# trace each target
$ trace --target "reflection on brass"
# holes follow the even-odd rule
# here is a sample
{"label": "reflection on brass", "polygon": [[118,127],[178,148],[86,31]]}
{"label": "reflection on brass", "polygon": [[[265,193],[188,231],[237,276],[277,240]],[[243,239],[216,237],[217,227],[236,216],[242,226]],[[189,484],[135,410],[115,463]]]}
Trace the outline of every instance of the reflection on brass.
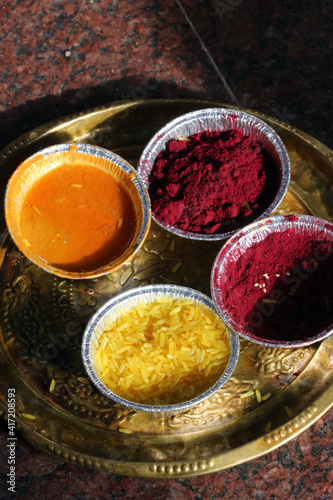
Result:
{"label": "reflection on brass", "polygon": [[[269,348],[241,339],[241,353],[236,370],[224,388],[206,401],[182,415],[159,418],[131,411],[107,399],[90,384],[82,365],[80,350],[82,333],[91,315],[109,298],[128,289],[153,283],[171,283],[188,286],[210,294],[210,268],[222,243],[184,240],[169,233],[154,223],[143,246],[131,261],[112,274],[91,280],[71,281],[48,274],[30,262],[19,253],[7,233],[2,212],[0,218],[0,279],[1,301],[0,329],[1,333],[0,371],[2,382],[0,393],[0,414],[6,416],[7,388],[16,388],[17,431],[35,446],[62,459],[117,474],[162,477],[181,477],[211,472],[235,465],[267,452],[291,439],[321,416],[333,404],[333,371],[329,369],[333,346],[332,336],[321,343],[298,349]],[[200,108],[217,107],[216,103],[167,100],[153,100],[111,105],[41,127],[21,137],[0,153],[2,192],[10,174],[23,159],[43,147],[61,142],[87,142],[109,148],[136,166],[140,153],[153,134],[170,120],[181,114]],[[290,153],[292,169],[292,182],[285,198],[276,213],[307,213],[333,220],[333,152],[314,139],[282,122],[255,112],[281,135]]]}

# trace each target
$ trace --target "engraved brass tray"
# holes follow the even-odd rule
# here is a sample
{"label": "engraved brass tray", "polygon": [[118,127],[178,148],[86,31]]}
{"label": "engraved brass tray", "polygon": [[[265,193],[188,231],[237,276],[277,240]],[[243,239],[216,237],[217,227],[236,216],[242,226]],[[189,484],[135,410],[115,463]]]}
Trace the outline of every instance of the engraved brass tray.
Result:
{"label": "engraved brass tray", "polygon": [[[160,477],[182,477],[212,472],[236,465],[271,451],[296,436],[326,412],[333,403],[333,373],[330,367],[333,348],[333,336],[318,344],[296,349],[269,348],[242,339],[239,362],[233,376],[223,388],[208,400],[182,415],[161,418],[134,412],[107,399],[92,386],[85,374],[80,355],[80,342],[85,325],[96,309],[112,296],[130,288],[152,283],[172,283],[186,285],[209,294],[210,269],[220,246],[220,242],[205,243],[173,236],[154,223],[143,247],[133,259],[113,274],[92,280],[70,281],[48,274],[21,256],[6,232],[2,209],[0,216],[0,288],[1,296],[0,337],[0,412],[5,419],[8,387],[16,390],[16,431],[33,445],[63,460],[121,475]],[[142,150],[154,133],[171,119],[195,109],[220,106],[215,103],[179,100],[152,100],[112,104],[47,124],[19,138],[0,153],[1,191],[3,195],[8,177],[22,160],[36,151],[52,144],[72,141],[96,144],[114,151],[135,166]],[[276,119],[253,112],[274,128],[285,143],[290,155],[292,170],[292,180],[286,196],[276,213],[306,213],[333,220],[333,152],[315,139]],[[256,394],[245,398],[239,396],[250,391]],[[261,403],[259,395],[272,395]]]}

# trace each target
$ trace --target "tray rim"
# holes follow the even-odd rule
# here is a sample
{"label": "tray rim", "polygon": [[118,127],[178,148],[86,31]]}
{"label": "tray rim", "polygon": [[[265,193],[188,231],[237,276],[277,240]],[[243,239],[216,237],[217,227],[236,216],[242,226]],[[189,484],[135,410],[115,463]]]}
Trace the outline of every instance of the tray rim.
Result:
{"label": "tray rim", "polygon": [[230,109],[238,109],[254,115],[279,127],[285,128],[318,150],[325,157],[333,162],[333,150],[331,149],[322,142],[304,131],[279,119],[251,108],[220,102],[212,101],[189,99],[172,99],[174,98],[160,99],[149,99],[116,101],[98,106],[76,113],[66,115],[47,122],[21,135],[12,141],[6,146],[0,150],[0,168],[2,162],[16,150],[22,147],[34,143],[39,136],[47,133],[50,134],[60,129],[70,122],[75,122],[105,112],[112,108],[118,111],[125,110],[129,108],[147,104],[151,105],[163,103],[172,103],[200,105],[206,105],[209,107],[222,107]]}
{"label": "tray rim", "polygon": [[[250,442],[226,451],[221,455],[213,456],[208,459],[200,459],[177,461],[145,462],[128,463],[89,455],[69,448],[65,444],[56,443],[29,426],[22,418],[17,418],[17,427],[19,434],[37,449],[63,461],[123,476],[140,477],[182,478],[207,474],[224,470],[250,461],[265,455],[273,451],[297,437],[324,415],[332,407],[333,391],[332,385],[316,399],[316,405],[311,404],[292,420],[278,427],[272,431]],[[6,420],[6,405],[0,400],[0,416]],[[51,410],[62,415],[61,411],[53,407],[47,402],[43,400],[43,405],[50,406]],[[290,425],[294,422],[297,426],[297,430],[290,433]],[[262,449],[266,444],[268,450]],[[79,420],[76,416],[72,419]],[[67,414],[65,418],[71,418]]]}
{"label": "tray rim", "polygon": [[[296,437],[318,420],[333,406],[333,383],[326,390],[319,395],[314,404],[310,404],[299,414],[286,424],[282,425],[254,440],[225,452],[221,455],[206,460],[168,461],[158,463],[154,462],[135,462],[131,463],[97,457],[92,457],[75,450],[69,450],[65,444],[55,443],[28,425],[27,421],[16,416],[18,433],[35,447],[66,462],[73,463],[125,476],[156,477],[187,477],[215,472],[238,465],[267,454]],[[147,105],[175,103],[213,107],[220,107],[240,109],[252,114],[268,122],[271,126],[287,130],[315,149],[329,161],[333,168],[333,151],[321,142],[310,135],[276,118],[248,108],[210,101],[187,99],[144,99],[132,101],[119,101],[92,108],[81,112],[56,119],[33,129],[17,138],[0,151],[0,165],[17,150],[24,148],[34,143],[44,135],[50,135],[63,128],[69,123],[89,120],[104,113],[108,114],[112,110],[119,111]],[[0,416],[6,420],[7,405],[0,399]],[[44,405],[50,405],[53,411],[63,414],[60,410],[41,398],[28,386],[30,391],[42,401]],[[0,251],[7,234],[6,230],[0,236]],[[290,423],[297,420],[296,430],[290,431]],[[17,377],[26,385],[26,383],[15,370]],[[265,440],[268,450],[262,449],[262,445]],[[1,360],[9,365],[8,358]],[[81,420],[74,416],[70,418]],[[126,463],[127,470],[123,470]],[[0,264],[2,257],[0,252]]]}

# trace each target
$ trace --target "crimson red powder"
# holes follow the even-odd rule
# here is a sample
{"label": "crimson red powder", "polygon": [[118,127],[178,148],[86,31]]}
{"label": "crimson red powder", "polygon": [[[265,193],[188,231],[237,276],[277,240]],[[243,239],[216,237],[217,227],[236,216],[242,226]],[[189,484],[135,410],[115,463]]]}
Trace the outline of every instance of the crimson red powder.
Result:
{"label": "crimson red powder", "polygon": [[273,160],[268,153],[260,147],[253,137],[244,135],[240,129],[228,131],[205,131],[191,136],[184,140],[171,140],[156,158],[149,180],[149,192],[152,203],[152,210],[157,220],[189,232],[208,234],[223,233],[240,227],[253,220],[267,209],[276,195],[280,184],[277,169]]}
{"label": "crimson red powder", "polygon": [[241,258],[228,264],[228,273],[229,279],[221,291],[226,308],[233,319],[256,336],[263,339],[286,340],[297,340],[315,336],[324,330],[333,326],[333,243],[323,236],[315,238],[309,234],[300,234],[291,228],[283,232],[270,234],[262,241],[252,245]]}

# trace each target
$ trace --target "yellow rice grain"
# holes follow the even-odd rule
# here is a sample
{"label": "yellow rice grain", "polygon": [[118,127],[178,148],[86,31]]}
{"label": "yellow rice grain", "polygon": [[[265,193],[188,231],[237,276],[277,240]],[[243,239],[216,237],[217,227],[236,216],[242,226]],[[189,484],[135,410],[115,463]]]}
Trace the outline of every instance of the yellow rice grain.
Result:
{"label": "yellow rice grain", "polygon": [[169,312],[169,316],[172,316],[176,314],[181,311],[182,306],[180,305],[174,308]]}
{"label": "yellow rice grain", "polygon": [[[127,345],[127,346],[122,347],[117,351],[116,355],[119,355],[131,349],[131,347]],[[104,344],[103,346],[104,342],[103,341],[102,348],[103,350],[105,346]],[[107,341],[107,338],[106,339]]]}
{"label": "yellow rice grain", "polygon": [[118,364],[116,359],[115,358],[111,358],[109,362],[110,364],[110,369],[115,372],[116,372],[118,368]]}
{"label": "yellow rice grain", "polygon": [[[183,308],[185,306],[193,306],[193,302],[194,303],[192,299],[185,299],[183,301],[182,299],[182,304]],[[188,311],[184,311],[184,314],[188,314]]]}
{"label": "yellow rice grain", "polygon": [[125,323],[118,327],[116,331],[119,332],[123,330],[125,330],[129,328],[129,326],[130,326],[128,322]]}
{"label": "yellow rice grain", "polygon": [[193,307],[191,307],[188,315],[188,321],[191,321],[193,319],[195,311],[195,308]]}
{"label": "yellow rice grain", "polygon": [[27,419],[34,420],[36,419],[36,416],[26,413],[22,413],[22,416]]}
{"label": "yellow rice grain", "polygon": [[177,342],[174,341],[170,342],[169,347],[169,353],[171,357],[175,352],[176,350],[177,345],[176,347],[176,343]]}
{"label": "yellow rice grain", "polygon": [[291,409],[287,406],[284,406],[284,408],[288,416],[291,418],[293,417],[293,413]]}
{"label": "yellow rice grain", "polygon": [[256,395],[257,402],[260,403],[262,399],[262,397],[260,391],[256,389],[255,393]]}
{"label": "yellow rice grain", "polygon": [[200,447],[197,445],[196,444],[194,451],[195,451],[195,455],[196,459],[200,459],[201,454],[200,451]]}
{"label": "yellow rice grain", "polygon": [[163,347],[164,347],[165,343],[165,339],[166,337],[163,331],[160,336],[160,346]]}
{"label": "yellow rice grain", "polygon": [[156,298],[155,299],[155,303],[160,304],[168,304],[170,300],[168,297],[158,297]]}
{"label": "yellow rice grain", "polygon": [[[107,328],[99,338],[98,345],[92,356],[97,373],[105,385],[115,393],[129,400],[146,404],[171,404],[187,400],[203,392],[215,383],[224,371],[229,358],[230,346],[229,336],[222,321],[207,307],[194,301],[168,298],[159,298],[150,303],[142,303],[121,313]],[[154,315],[150,314],[153,309]]]}
{"label": "yellow rice grain", "polygon": [[127,377],[126,378],[124,384],[124,389],[126,389],[127,390],[131,384],[134,379],[134,375],[132,374]]}
{"label": "yellow rice grain", "polygon": [[182,365],[185,371],[187,372],[189,370],[189,366],[184,359],[183,361],[182,359]]}
{"label": "yellow rice grain", "polygon": [[272,422],[270,421],[268,422],[267,423],[265,427],[265,432],[266,434],[270,432],[271,428],[271,426]]}
{"label": "yellow rice grain", "polygon": [[129,429],[125,428],[119,428],[119,430],[118,428],[119,432],[127,434],[129,434],[133,433],[133,431]]}
{"label": "yellow rice grain", "polygon": [[56,384],[56,382],[53,378],[52,380],[49,388],[49,392],[53,392],[55,388]]}
{"label": "yellow rice grain", "polygon": [[176,273],[177,271],[180,267],[182,263],[180,262],[179,262],[175,264],[172,269],[172,273]]}
{"label": "yellow rice grain", "polygon": [[85,377],[78,377],[77,380],[82,383],[87,384],[89,384],[89,379]]}
{"label": "yellow rice grain", "polygon": [[103,340],[102,347],[101,345],[102,349],[104,349],[108,341],[108,338],[105,336]]}
{"label": "yellow rice grain", "polygon": [[211,364],[207,364],[204,371],[205,376],[207,379],[211,371],[212,367],[212,365]]}
{"label": "yellow rice grain", "polygon": [[254,395],[254,391],[252,390],[249,391],[240,395],[241,400],[242,399],[250,397]]}
{"label": "yellow rice grain", "polygon": [[133,343],[137,343],[137,339],[138,340],[136,337],[132,337],[127,335],[126,337],[126,341],[129,342]]}
{"label": "yellow rice grain", "polygon": [[262,401],[266,401],[271,395],[271,393],[266,393],[266,394],[262,396]]}

